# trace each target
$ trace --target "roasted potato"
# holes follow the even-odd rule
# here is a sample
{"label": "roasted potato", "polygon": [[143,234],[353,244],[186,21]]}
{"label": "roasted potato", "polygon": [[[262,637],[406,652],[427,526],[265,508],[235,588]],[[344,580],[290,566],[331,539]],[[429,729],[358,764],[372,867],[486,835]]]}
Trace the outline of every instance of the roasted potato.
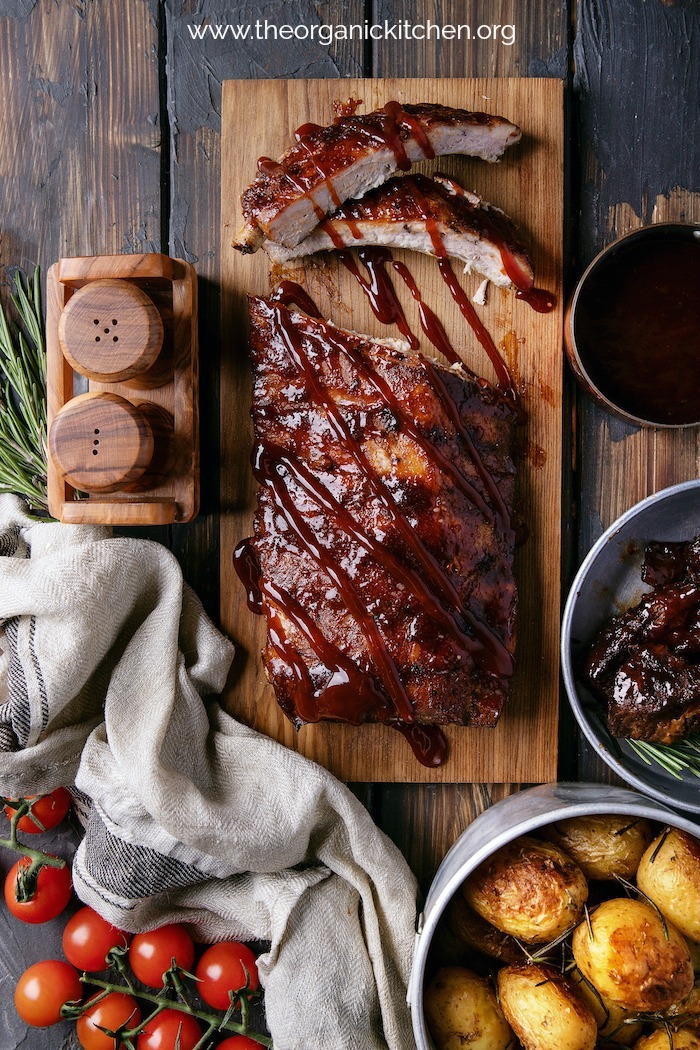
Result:
{"label": "roasted potato", "polygon": [[526,1050],[594,1050],[598,1031],[594,1016],[575,989],[555,967],[533,963],[502,968],[497,975],[499,999],[505,1018]]}
{"label": "roasted potato", "polygon": [[700,982],[696,981],[695,985],[686,999],[670,1007],[664,1014],[671,1025],[686,1026],[700,1032]]}
{"label": "roasted potato", "polygon": [[700,843],[694,836],[677,829],[669,829],[654,840],[642,857],[637,873],[637,884],[640,890],[654,902],[664,915],[687,937],[696,941],[700,940]]}
{"label": "roasted potato", "polygon": [[491,925],[472,909],[461,894],[457,893],[449,904],[446,917],[448,927],[451,933],[470,948],[505,963],[512,963],[524,961],[525,957],[523,950],[514,938]]}
{"label": "roasted potato", "polygon": [[436,973],[424,994],[424,1004],[426,1023],[438,1050],[504,1050],[512,1041],[512,1033],[505,1019],[493,989],[488,981],[467,969],[459,967],[444,967]]}
{"label": "roasted potato", "polygon": [[693,1030],[683,1029],[672,1033],[664,1029],[658,1029],[652,1033],[639,1039],[634,1045],[633,1050],[700,1050],[700,1038]]}
{"label": "roasted potato", "polygon": [[618,1004],[603,996],[586,981],[578,970],[574,970],[570,975],[570,979],[591,1011],[598,1027],[598,1036],[607,1043],[611,1043],[628,1046],[642,1033],[642,1023],[625,1023],[635,1016],[635,1012],[627,1010]]}
{"label": "roasted potato", "polygon": [[462,888],[466,901],[479,915],[498,929],[530,944],[544,943],[556,938],[576,923],[581,915],[588,891],[586,879],[578,866],[556,846],[523,835],[495,853],[466,880]]}
{"label": "roasted potato", "polygon": [[583,975],[602,995],[629,1010],[650,1011],[662,1010],[687,997],[693,985],[693,969],[686,941],[673,925],[664,921],[656,910],[646,902],[624,898],[617,898],[601,903],[586,921],[582,922],[573,933],[572,944],[574,958]]}
{"label": "roasted potato", "polygon": [[547,840],[555,844],[574,860],[589,880],[606,880],[618,876],[628,879],[633,879],[643,853],[654,836],[650,823],[643,819],[631,820],[629,816],[619,815],[593,815],[566,819],[547,826],[543,832]]}
{"label": "roasted potato", "polygon": [[691,939],[686,938],[688,945],[694,970],[696,974],[700,973],[700,943]]}

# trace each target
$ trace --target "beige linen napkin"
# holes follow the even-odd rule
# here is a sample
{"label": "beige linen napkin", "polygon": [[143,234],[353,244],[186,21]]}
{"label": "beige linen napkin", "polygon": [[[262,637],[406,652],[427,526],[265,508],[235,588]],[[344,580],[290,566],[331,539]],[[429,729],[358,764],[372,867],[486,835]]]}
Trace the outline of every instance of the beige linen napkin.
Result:
{"label": "beige linen napkin", "polygon": [[259,962],[269,1025],[277,1050],[400,1050],[414,1046],[405,999],[413,940],[416,885],[404,859],[349,790],[324,769],[231,719],[212,698],[223,689],[234,648],[210,623],[168,549],[149,541],[112,537],[107,529],[29,522],[15,497],[0,496],[0,648],[0,792],[13,796],[73,784],[92,801],[86,832],[73,864],[76,893],[117,926],[134,930],[182,920],[202,939],[268,939],[272,945]]}

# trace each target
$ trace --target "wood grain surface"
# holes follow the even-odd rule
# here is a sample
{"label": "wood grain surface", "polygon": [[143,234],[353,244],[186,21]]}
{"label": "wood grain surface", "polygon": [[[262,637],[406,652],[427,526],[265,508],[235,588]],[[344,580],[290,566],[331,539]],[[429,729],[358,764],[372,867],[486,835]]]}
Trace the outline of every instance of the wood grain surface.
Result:
{"label": "wood grain surface", "polygon": [[[163,250],[195,264],[200,280],[200,316],[204,513],[190,525],[139,531],[170,546],[212,617],[218,617],[219,341],[226,351],[229,337],[219,326],[221,244],[219,215],[222,81],[231,78],[401,76],[548,76],[563,81],[566,90],[568,162],[565,259],[569,285],[598,249],[632,225],[658,218],[698,217],[700,139],[695,132],[700,101],[700,8],[695,0],[530,0],[415,0],[412,19],[516,25],[515,44],[447,42],[346,41],[329,46],[255,41],[245,48],[224,40],[193,43],[187,27],[192,22],[223,20],[218,0],[2,0],[0,7],[0,68],[5,91],[0,117],[0,265],[48,266],[63,255]],[[646,492],[698,474],[699,431],[664,436],[620,424],[587,401],[565,375],[563,503],[563,584],[565,591],[575,567],[608,522]],[[425,889],[447,847],[468,822],[518,784],[357,784],[352,787],[404,853]],[[49,1050],[75,1045],[69,1025],[28,1033],[15,1014],[10,995],[18,974],[39,957],[60,955],[60,925],[21,930],[0,911],[0,1046]],[[267,0],[265,11],[271,21],[347,23],[407,17],[405,0]],[[564,779],[605,780],[612,777],[573,729],[563,707],[559,773]],[[252,4],[231,0],[225,7],[227,21],[250,20]],[[4,872],[12,861],[8,853],[0,859]]]}
{"label": "wood grain surface", "polygon": [[157,359],[163,347],[163,323],[155,304],[134,283],[112,278],[93,282],[80,289],[69,300],[59,319],[58,336],[61,352],[75,370],[89,379],[106,382],[132,381],[132,385],[143,385],[145,376]]}
{"label": "wood grain surface", "polygon": [[[700,106],[700,6],[688,0],[667,4],[658,1],[640,7],[634,0],[590,0],[578,6],[574,52],[576,72],[574,84],[577,153],[574,171],[578,221],[571,249],[573,274],[579,274],[603,246],[630,230],[655,221],[700,221],[700,138],[695,131]],[[666,431],[637,427],[611,416],[578,390],[576,394],[575,525],[573,564],[579,563],[606,528],[623,512],[646,496],[671,485],[700,475],[700,427]],[[613,782],[616,778],[581,737],[577,761],[578,775],[583,779]]]}
{"label": "wood grain surface", "polygon": [[[80,0],[7,0],[0,5],[0,70],[7,89],[0,112],[0,264],[5,274],[7,267],[41,265],[44,274],[61,256],[159,251],[161,230],[161,151],[159,61],[155,3],[85,3]],[[30,1047],[34,1050],[79,1050],[74,1023],[64,1022],[47,1029],[28,1029],[15,1012],[12,995],[18,976],[32,963],[43,958],[61,958],[61,921],[30,927],[15,921],[3,907],[0,912],[0,1046],[5,1050]],[[78,842],[77,831],[63,829],[44,840],[46,848],[68,858]],[[13,862],[12,854],[3,850],[0,862],[3,875]],[[168,531],[160,528],[155,535],[167,541]]]}
{"label": "wood grain surface", "polygon": [[[231,554],[238,540],[250,534],[255,490],[247,461],[251,447],[245,338],[247,294],[267,294],[269,262],[261,251],[251,258],[232,250],[223,259],[223,327],[235,335],[222,359],[222,400],[226,406],[222,429],[221,620],[247,658],[227,695],[227,708],[237,717],[321,763],[346,781],[461,782],[555,779],[558,699],[559,555],[562,366],[561,345],[561,244],[563,180],[563,114],[561,84],[551,79],[345,81],[339,97],[337,84],[327,81],[261,81],[252,97],[245,82],[226,82],[223,103],[222,203],[223,243],[230,241],[241,223],[239,197],[255,170],[257,155],[279,156],[290,142],[293,129],[308,120],[322,124],[331,118],[334,98],[359,97],[368,111],[388,101],[429,101],[498,113],[523,124],[524,142],[495,166],[465,158],[443,158],[423,168],[443,170],[511,214],[532,247],[537,281],[558,295],[559,308],[548,315],[535,312],[507,291],[491,288],[488,307],[479,312],[507,358],[528,412],[527,453],[521,464],[520,496],[530,537],[518,553],[519,627],[517,670],[506,710],[496,730],[448,728],[449,758],[438,770],[420,766],[398,733],[381,725],[357,727],[326,723],[295,730],[277,707],[259,656],[265,637],[265,621],[247,610],[244,590],[233,570]],[[274,274],[302,281],[324,314],[343,327],[377,336],[399,335],[378,322],[352,278],[332,254]],[[409,265],[427,302],[436,310],[467,365],[493,381],[493,368],[455,306],[432,258],[410,252],[394,253]],[[255,135],[245,135],[260,110],[267,116]],[[473,296],[481,280],[476,274],[462,282]],[[409,293],[402,290],[407,316],[415,318]]]}

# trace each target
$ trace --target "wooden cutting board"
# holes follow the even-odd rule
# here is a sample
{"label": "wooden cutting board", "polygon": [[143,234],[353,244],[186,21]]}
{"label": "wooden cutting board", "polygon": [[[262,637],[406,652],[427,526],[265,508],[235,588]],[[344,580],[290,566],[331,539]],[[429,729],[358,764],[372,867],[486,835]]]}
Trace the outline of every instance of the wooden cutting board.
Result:
{"label": "wooden cutting board", "polygon": [[[559,661],[562,402],[561,300],[563,201],[563,85],[550,79],[344,80],[299,81],[226,81],[223,86],[222,149],[222,258],[221,487],[221,623],[239,649],[226,697],[226,707],[235,717],[322,764],[345,781],[392,782],[527,782],[555,780],[557,771]],[[521,466],[519,489],[530,537],[518,552],[519,617],[517,667],[508,706],[496,729],[448,728],[450,754],[443,767],[428,770],[417,762],[403,737],[385,726],[307,725],[297,733],[279,710],[259,656],[265,640],[264,619],[250,614],[231,559],[237,541],[251,534],[256,492],[249,465],[252,430],[249,417],[250,381],[246,342],[246,293],[265,294],[271,290],[268,259],[262,251],[245,258],[229,246],[242,221],[239,194],[254,177],[258,155],[279,156],[293,141],[293,130],[305,122],[330,123],[335,99],[363,99],[363,112],[395,99],[402,103],[426,101],[500,114],[523,127],[523,140],[496,166],[471,158],[449,157],[415,166],[420,171],[442,170],[514,217],[533,256],[537,283],[558,295],[558,309],[539,315],[508,291],[490,287],[487,305],[477,309],[520,385],[529,415],[527,451]],[[331,254],[306,261],[289,275],[304,284],[325,314],[342,327],[377,336],[399,335],[376,320],[358,286]],[[394,252],[409,265],[425,300],[441,317],[456,349],[473,369],[493,380],[491,364],[456,308],[432,258],[417,253]],[[400,289],[407,315],[419,333],[415,304]],[[481,278],[462,276],[463,287],[474,296]]]}

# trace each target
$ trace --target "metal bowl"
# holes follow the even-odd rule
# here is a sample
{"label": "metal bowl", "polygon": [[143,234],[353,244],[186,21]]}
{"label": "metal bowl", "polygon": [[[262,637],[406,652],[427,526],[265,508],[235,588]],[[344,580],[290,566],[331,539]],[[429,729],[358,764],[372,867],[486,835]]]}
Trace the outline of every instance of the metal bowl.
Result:
{"label": "metal bowl", "polygon": [[700,815],[700,779],[685,771],[679,781],[656,765],[647,765],[633,750],[627,741],[613,738],[609,732],[601,705],[576,676],[575,661],[580,648],[589,643],[606,621],[637,602],[648,588],[640,578],[645,544],[652,540],[667,541],[690,540],[700,532],[700,478],[668,488],[645,499],[626,512],[604,533],[591,550],[578,571],[566,603],[562,625],[561,648],[562,670],[567,695],[581,730],[601,758],[626,782],[663,803]]}
{"label": "metal bowl", "polygon": [[634,818],[641,817],[673,826],[697,835],[700,829],[689,819],[628,789],[592,784],[561,783],[528,789],[507,798],[480,815],[463,833],[446,855],[437,872],[428,894],[423,912],[419,918],[408,996],[417,1050],[435,1050],[427,1028],[423,1008],[423,991],[429,952],[438,923],[450,900],[466,878],[493,853],[514,839],[555,821],[578,816],[621,813]]}

